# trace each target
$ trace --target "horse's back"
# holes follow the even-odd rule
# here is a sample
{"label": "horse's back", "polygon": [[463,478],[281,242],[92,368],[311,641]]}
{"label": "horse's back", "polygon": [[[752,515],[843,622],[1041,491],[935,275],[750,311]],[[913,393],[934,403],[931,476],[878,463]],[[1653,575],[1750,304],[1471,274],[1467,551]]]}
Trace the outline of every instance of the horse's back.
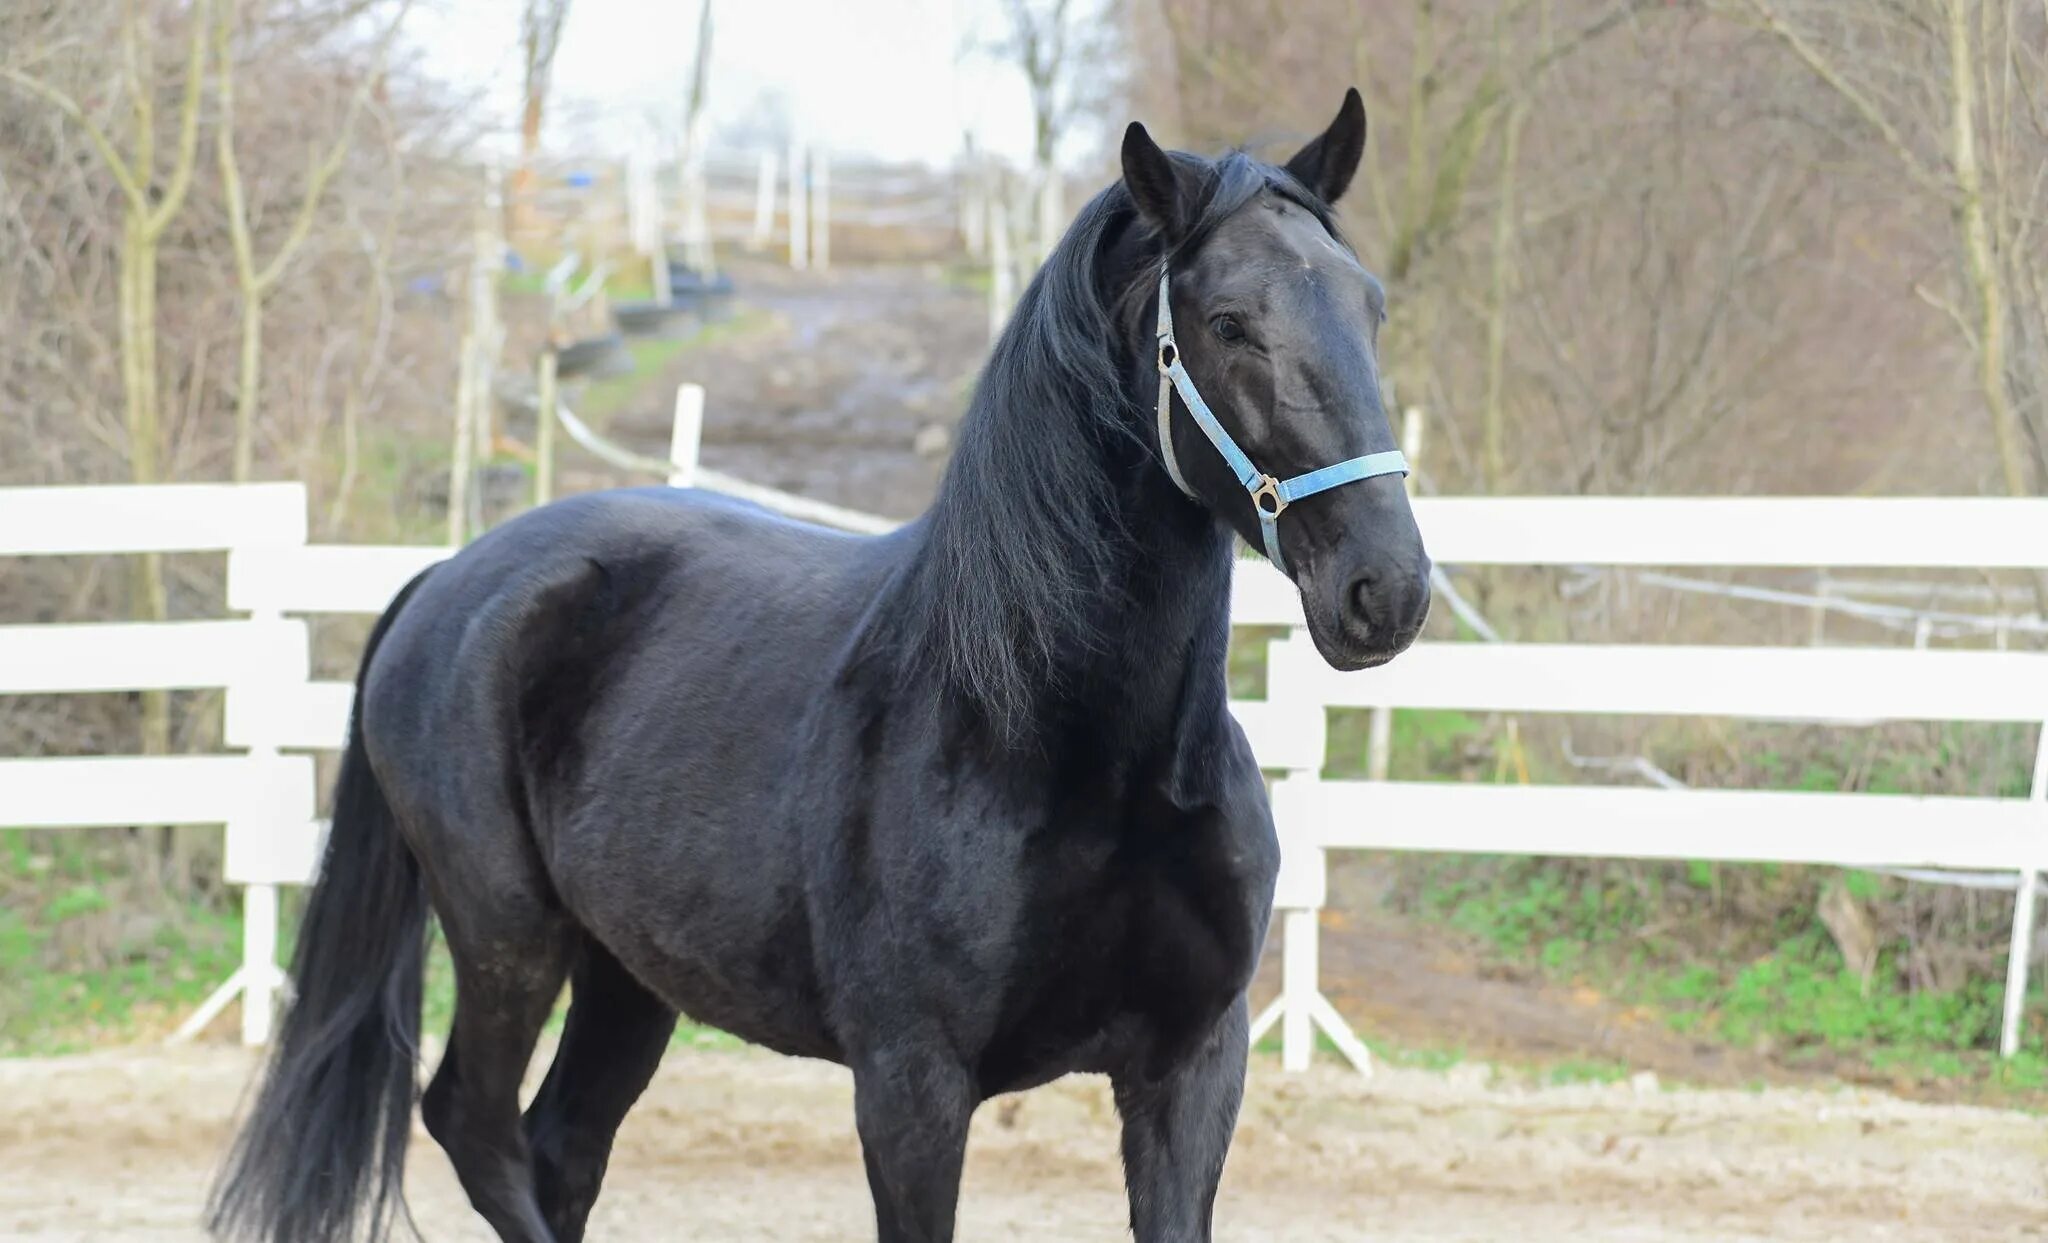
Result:
{"label": "horse's back", "polygon": [[[471,717],[503,719],[520,708],[558,719],[571,704],[546,702],[529,683],[538,677],[556,695],[574,698],[560,671],[572,665],[614,689],[629,674],[645,684],[674,677],[688,685],[694,673],[727,665],[734,645],[803,644],[807,649],[837,643],[865,607],[889,560],[880,543],[786,520],[756,507],[698,491],[637,489],[586,494],[542,507],[495,528],[426,576],[393,623],[365,687],[370,733],[402,737]],[[676,639],[686,637],[693,653],[673,651]],[[784,666],[791,674],[816,665]]]}
{"label": "horse's back", "polygon": [[[861,539],[782,519],[751,506],[687,490],[655,489],[588,494],[533,511],[495,529],[427,576],[393,623],[366,679],[362,710],[372,760],[429,871],[459,872],[442,889],[480,875],[501,891],[538,867],[548,902],[564,909],[655,989],[699,1018],[738,1027],[764,991],[784,996],[795,1019],[811,993],[808,930],[801,925],[800,825],[777,805],[796,759],[800,721],[824,691],[894,561],[893,539]],[[746,1033],[771,1044],[819,1053],[817,1025],[798,1021],[789,1030]],[[722,944],[656,936],[681,924],[752,930]]]}

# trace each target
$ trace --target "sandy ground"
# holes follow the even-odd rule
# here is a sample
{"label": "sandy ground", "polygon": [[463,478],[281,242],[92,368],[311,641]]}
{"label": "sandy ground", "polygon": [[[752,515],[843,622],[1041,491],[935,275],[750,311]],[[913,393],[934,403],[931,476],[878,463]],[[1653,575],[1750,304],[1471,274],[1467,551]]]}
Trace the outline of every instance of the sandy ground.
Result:
{"label": "sandy ground", "polygon": [[[1910,1103],[1863,1092],[1668,1092],[1630,1085],[1529,1090],[1491,1086],[1478,1068],[1444,1074],[1384,1069],[1370,1082],[1328,1066],[1295,1080],[1258,1060],[1218,1211],[1219,1240],[1496,1240],[1974,1240],[2048,1238],[2048,1120],[2024,1114]],[[850,1117],[850,1079],[838,1068],[746,1052],[675,1051],[626,1127],[590,1232],[593,1239],[832,1240],[874,1237]],[[197,1209],[253,1061],[238,1049],[205,1048],[0,1064],[0,1238],[39,1240],[198,1240]],[[1125,1236],[1112,1107],[1101,1081],[1073,1079],[983,1111],[976,1124],[960,1215],[961,1239],[1113,1240]],[[408,1195],[427,1240],[486,1240],[438,1149],[416,1128]]]}

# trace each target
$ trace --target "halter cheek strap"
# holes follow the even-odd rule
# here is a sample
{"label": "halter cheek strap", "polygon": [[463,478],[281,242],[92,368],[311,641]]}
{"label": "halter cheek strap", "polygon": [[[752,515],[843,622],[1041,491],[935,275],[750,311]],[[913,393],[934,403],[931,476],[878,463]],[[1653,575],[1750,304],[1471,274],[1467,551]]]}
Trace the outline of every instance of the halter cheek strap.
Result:
{"label": "halter cheek strap", "polygon": [[1190,498],[1199,499],[1188,484],[1178,464],[1172,436],[1172,396],[1177,390],[1193,418],[1248,492],[1260,523],[1264,550],[1270,562],[1284,573],[1289,573],[1280,548],[1277,519],[1292,502],[1347,483],[1390,474],[1406,475],[1410,469],[1402,451],[1390,450],[1356,457],[1282,480],[1260,472],[1216,418],[1183,366],[1171,320],[1169,276],[1162,270],[1158,298],[1157,333],[1160,377],[1157,405],[1157,432],[1163,460],[1172,481]]}

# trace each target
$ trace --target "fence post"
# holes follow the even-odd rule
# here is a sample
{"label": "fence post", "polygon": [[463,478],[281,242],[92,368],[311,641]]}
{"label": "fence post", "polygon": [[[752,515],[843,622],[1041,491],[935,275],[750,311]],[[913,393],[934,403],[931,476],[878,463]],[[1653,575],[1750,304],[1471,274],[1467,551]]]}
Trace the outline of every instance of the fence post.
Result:
{"label": "fence post", "polygon": [[[241,999],[241,1039],[244,1046],[255,1047],[269,1043],[276,1008],[278,986],[283,977],[277,961],[279,904],[277,885],[267,882],[244,885],[243,961],[240,971]],[[266,728],[249,748],[250,763],[275,762],[280,757],[275,734]],[[283,621],[280,613],[270,608],[251,610],[251,621]],[[232,825],[223,831],[233,833]]]}
{"label": "fence post", "polygon": [[641,148],[636,148],[628,162],[628,187],[629,226],[633,249],[648,262],[653,301],[660,306],[666,306],[673,302],[657,164],[652,154]]}
{"label": "fence post", "polygon": [[[2031,859],[2019,872],[2003,1002],[2000,1048],[2001,1057],[2010,1058],[2018,1051],[2028,975],[2035,928],[2036,886],[2040,870]],[[2044,721],[2040,733],[2028,801],[2048,819],[2048,721]]]}
{"label": "fence post", "polygon": [[[542,352],[538,367],[536,413],[537,424],[536,433],[535,505],[546,505],[552,498],[554,479],[554,453],[556,422],[558,355],[551,345]],[[657,266],[666,268],[663,260]]]}
{"label": "fence post", "polygon": [[1316,911],[1312,909],[1288,909],[1283,916],[1283,995],[1285,1006],[1282,1017],[1282,1068],[1289,1073],[1305,1072],[1309,1067],[1313,1049],[1312,998],[1316,991],[1319,966],[1319,931]]}
{"label": "fence post", "polygon": [[792,138],[788,151],[788,210],[790,265],[793,269],[802,270],[808,267],[809,224],[808,219],[808,190],[805,147]]}
{"label": "fence post", "polygon": [[447,542],[450,547],[461,547],[465,542],[474,440],[469,423],[473,410],[472,391],[474,386],[477,357],[473,331],[464,331],[458,347],[458,379],[455,399],[454,426],[447,510]]}
{"label": "fence post", "polygon": [[673,487],[690,487],[694,485],[700,448],[705,392],[702,386],[690,382],[679,385],[676,395],[670,452],[671,468],[667,483]]}
{"label": "fence post", "polygon": [[1035,247],[1037,264],[1042,266],[1058,243],[1064,227],[1063,182],[1057,165],[1049,162],[1042,171],[1037,197],[1037,234]]}
{"label": "fence post", "polygon": [[820,148],[812,153],[812,190],[814,198],[812,217],[813,243],[811,248],[814,265],[819,271],[828,270],[830,262],[830,159],[828,150]]}
{"label": "fence post", "polygon": [[1281,1027],[1283,1070],[1304,1071],[1311,1062],[1318,1028],[1362,1075],[1372,1074],[1371,1054],[1319,990],[1319,915],[1327,900],[1327,852],[1312,833],[1322,760],[1327,750],[1327,715],[1317,698],[1297,690],[1297,661],[1316,659],[1299,633],[1268,645],[1267,710],[1277,718],[1298,719],[1309,736],[1299,742],[1302,757],[1314,756],[1314,766],[1292,770],[1272,788],[1272,810],[1283,853],[1274,898],[1283,940],[1281,994],[1252,1022],[1251,1039],[1255,1043],[1277,1023]]}
{"label": "fence post", "polygon": [[969,258],[979,259],[985,254],[988,213],[986,186],[980,157],[976,151],[970,134],[965,147],[960,184],[960,232]]}
{"label": "fence post", "polygon": [[766,249],[772,237],[778,168],[777,153],[770,149],[761,151],[759,157],[753,225],[748,244],[748,250],[759,251]]}
{"label": "fence post", "polygon": [[1015,297],[1010,235],[1007,208],[1000,198],[991,196],[989,212],[989,238],[991,257],[991,276],[989,314],[989,327],[991,340],[1000,335]]}
{"label": "fence post", "polygon": [[2000,1046],[2000,1056],[2010,1059],[2018,1050],[2035,919],[2037,871],[2029,866],[2019,871],[2004,993]]}
{"label": "fence post", "polygon": [[278,892],[275,883],[245,885],[242,976],[241,1039],[245,1046],[259,1046],[269,1043],[280,973],[277,963]]}

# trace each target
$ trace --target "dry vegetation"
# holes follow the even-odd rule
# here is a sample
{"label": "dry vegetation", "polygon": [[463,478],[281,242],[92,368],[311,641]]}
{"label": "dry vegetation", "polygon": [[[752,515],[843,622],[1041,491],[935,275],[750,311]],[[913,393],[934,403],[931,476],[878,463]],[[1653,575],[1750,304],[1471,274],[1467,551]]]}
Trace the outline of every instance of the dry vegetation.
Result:
{"label": "dry vegetation", "polygon": [[1329,108],[1330,82],[1364,82],[1373,125],[1363,189],[1345,209],[1354,238],[1390,285],[1399,306],[1385,350],[1400,399],[1439,414],[1432,474],[1446,490],[1573,492],[2038,492],[2048,476],[2048,303],[2043,300],[2048,202],[2048,11],[2036,3],[1822,4],[1791,0],[1520,0],[1503,5],[1434,0],[1392,5],[1245,5],[1199,1],[1133,10],[1140,111],[1175,116],[1195,144],[1304,131]]}

